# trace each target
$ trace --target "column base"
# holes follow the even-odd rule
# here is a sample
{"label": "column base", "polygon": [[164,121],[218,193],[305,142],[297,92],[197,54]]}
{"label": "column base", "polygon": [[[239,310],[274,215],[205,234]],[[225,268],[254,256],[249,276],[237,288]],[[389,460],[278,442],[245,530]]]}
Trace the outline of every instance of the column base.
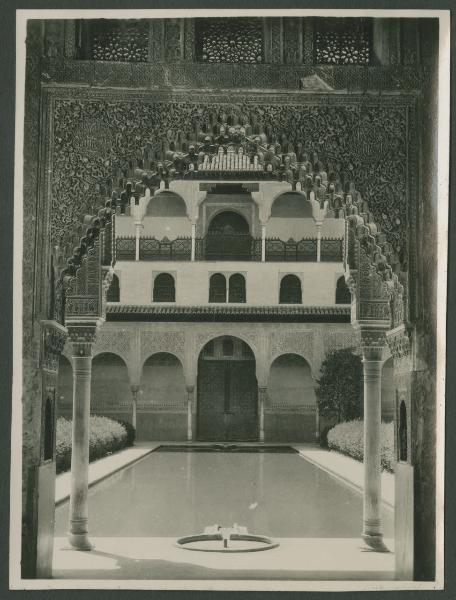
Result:
{"label": "column base", "polygon": [[383,541],[383,536],[380,534],[366,534],[362,533],[362,538],[365,543],[370,551],[389,553],[390,551],[386,546]]}
{"label": "column base", "polygon": [[90,551],[94,549],[94,545],[89,541],[87,533],[79,533],[81,534],[73,533],[68,534],[68,539],[69,543],[73,549],[80,551]]}

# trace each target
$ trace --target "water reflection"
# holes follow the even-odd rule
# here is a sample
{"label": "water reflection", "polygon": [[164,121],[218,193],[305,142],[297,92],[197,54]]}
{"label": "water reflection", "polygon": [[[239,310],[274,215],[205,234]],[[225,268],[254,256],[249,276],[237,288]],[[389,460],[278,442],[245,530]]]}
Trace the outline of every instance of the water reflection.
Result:
{"label": "water reflection", "polygon": [[[236,523],[246,526],[250,532],[279,537],[359,537],[362,525],[362,496],[297,455],[288,453],[216,452],[183,452],[154,452],[142,460],[92,488],[89,493],[89,529],[92,536],[160,537],[181,536],[203,531],[205,527],[216,523],[226,526]],[[56,535],[64,535],[67,530],[68,508],[67,502],[56,509]],[[385,537],[393,537],[393,512],[385,509],[383,516]]]}

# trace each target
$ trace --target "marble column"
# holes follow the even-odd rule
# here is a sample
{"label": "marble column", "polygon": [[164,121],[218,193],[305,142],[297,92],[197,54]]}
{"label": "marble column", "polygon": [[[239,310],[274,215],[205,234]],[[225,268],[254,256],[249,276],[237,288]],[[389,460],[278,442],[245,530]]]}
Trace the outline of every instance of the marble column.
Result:
{"label": "marble column", "polygon": [[189,385],[186,387],[187,391],[187,441],[192,443],[193,439],[193,429],[192,418],[193,414],[194,392],[194,385]]}
{"label": "marble column", "polygon": [[362,537],[364,541],[371,549],[382,552],[388,551],[383,541],[381,514],[382,499],[381,494],[381,378],[383,358],[383,347],[363,347],[364,401],[364,484],[363,507],[363,530]]}
{"label": "marble column", "polygon": [[191,261],[195,261],[196,247],[196,224],[192,222],[191,227]]}
{"label": "marble column", "polygon": [[321,262],[321,234],[322,222],[316,222],[317,232],[317,262]]}
{"label": "marble column", "polygon": [[318,403],[316,403],[315,410],[315,439],[318,444],[320,440],[320,416]]}
{"label": "marble column", "polygon": [[265,438],[264,423],[264,412],[266,400],[267,391],[267,387],[258,387],[258,409],[259,431],[259,441],[263,443]]}
{"label": "marble column", "polygon": [[139,385],[131,385],[132,399],[132,424],[136,431],[137,425],[137,398],[139,390]]}
{"label": "marble column", "polygon": [[266,225],[262,223],[261,226],[261,261],[265,263],[266,257]]}
{"label": "marble column", "polygon": [[141,222],[136,222],[135,225],[135,260],[139,262],[140,256],[140,244],[141,230],[143,226]]}
{"label": "marble column", "polygon": [[92,351],[97,329],[97,324],[91,325],[67,325],[72,352],[73,376],[73,405],[71,479],[69,529],[69,541],[72,547],[78,550],[89,550],[93,548],[88,536],[88,477],[89,453],[91,376],[92,364]]}

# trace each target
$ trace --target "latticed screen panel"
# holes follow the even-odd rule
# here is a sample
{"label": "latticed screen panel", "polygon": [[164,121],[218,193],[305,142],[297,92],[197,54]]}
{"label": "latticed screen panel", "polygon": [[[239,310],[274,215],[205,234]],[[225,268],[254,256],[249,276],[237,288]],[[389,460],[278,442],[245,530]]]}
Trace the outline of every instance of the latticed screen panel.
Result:
{"label": "latticed screen panel", "polygon": [[321,262],[341,262],[343,259],[343,239],[323,238],[321,241]]}
{"label": "latticed screen panel", "polygon": [[139,256],[140,260],[168,260],[187,261],[191,259],[191,238],[177,238],[171,241],[164,238],[162,241],[152,237],[140,237]]}
{"label": "latticed screen panel", "polygon": [[317,240],[313,239],[303,239],[297,242],[293,240],[289,240],[286,242],[279,239],[266,239],[266,261],[271,262],[297,261],[302,262],[312,262],[317,260]]}
{"label": "latticed screen panel", "polygon": [[198,62],[215,63],[242,63],[251,64],[264,62],[264,36],[262,18],[208,18],[206,19],[197,19],[195,27],[196,39],[196,53]]}
{"label": "latticed screen panel", "polygon": [[135,260],[135,246],[136,242],[134,237],[118,237],[116,240],[116,259],[120,261],[123,260]]}
{"label": "latticed screen panel", "polygon": [[366,65],[370,64],[372,53],[372,20],[359,18],[327,18],[314,20],[314,59],[317,64],[350,65]]}
{"label": "latticed screen panel", "polygon": [[149,33],[149,25],[147,21],[143,20],[95,20],[90,23],[90,52],[92,60],[124,62],[146,62],[148,57]]}

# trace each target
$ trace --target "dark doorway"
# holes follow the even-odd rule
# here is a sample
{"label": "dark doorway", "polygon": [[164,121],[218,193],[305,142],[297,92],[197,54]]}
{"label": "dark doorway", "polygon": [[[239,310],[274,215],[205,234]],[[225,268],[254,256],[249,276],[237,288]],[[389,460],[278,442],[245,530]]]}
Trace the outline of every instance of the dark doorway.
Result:
{"label": "dark doorway", "polygon": [[258,439],[258,428],[257,407],[258,389],[255,371],[255,361],[253,353],[247,344],[237,338],[229,336],[223,336],[208,343],[200,354],[198,366],[198,385],[197,436],[199,440],[224,441],[245,441]]}
{"label": "dark doorway", "polygon": [[215,216],[210,223],[205,242],[205,260],[251,260],[252,240],[249,230],[249,226],[246,220],[240,214],[230,211],[224,211]]}

